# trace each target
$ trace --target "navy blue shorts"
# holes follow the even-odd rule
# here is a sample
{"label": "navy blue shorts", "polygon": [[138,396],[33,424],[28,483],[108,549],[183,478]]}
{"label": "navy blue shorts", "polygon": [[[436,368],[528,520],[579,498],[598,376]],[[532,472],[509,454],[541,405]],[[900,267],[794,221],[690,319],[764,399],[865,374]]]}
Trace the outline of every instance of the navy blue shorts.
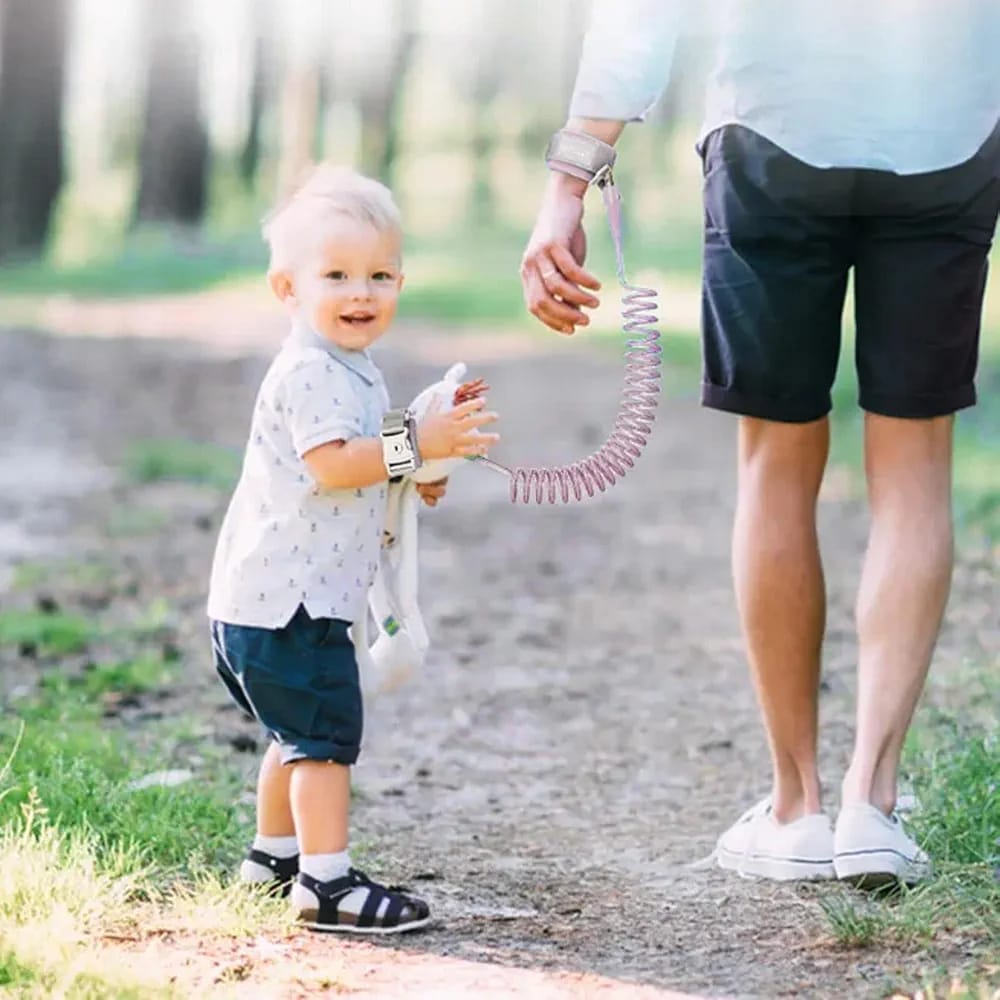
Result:
{"label": "navy blue shorts", "polygon": [[704,368],[702,402],[708,406],[770,421],[807,422],[828,414],[841,345],[841,324],[849,273],[853,268],[859,404],[868,412],[899,418],[933,418],[972,405],[988,256],[1000,208],[1000,128],[962,165],[911,176],[870,169],[820,169],[802,162],[746,127],[729,125],[712,132],[703,143],[705,225],[702,322]]}
{"label": "navy blue shorts", "polygon": [[215,666],[233,699],[244,711],[256,718],[280,747],[282,760],[286,764],[301,760],[324,760],[352,766],[359,756],[363,725],[363,706],[355,650],[348,633],[349,624],[341,619],[312,619],[301,605],[287,625],[275,629],[211,622]]}

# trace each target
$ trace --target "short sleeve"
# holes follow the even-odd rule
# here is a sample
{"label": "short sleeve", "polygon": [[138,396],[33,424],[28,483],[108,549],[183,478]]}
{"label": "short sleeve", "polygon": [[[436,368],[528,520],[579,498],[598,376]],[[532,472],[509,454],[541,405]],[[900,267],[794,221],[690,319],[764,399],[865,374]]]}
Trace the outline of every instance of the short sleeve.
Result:
{"label": "short sleeve", "polygon": [[350,382],[350,375],[343,366],[331,358],[317,354],[302,361],[285,376],[278,395],[285,420],[290,433],[294,450],[299,458],[315,447],[336,440],[346,440],[361,436],[363,415],[360,402]]}

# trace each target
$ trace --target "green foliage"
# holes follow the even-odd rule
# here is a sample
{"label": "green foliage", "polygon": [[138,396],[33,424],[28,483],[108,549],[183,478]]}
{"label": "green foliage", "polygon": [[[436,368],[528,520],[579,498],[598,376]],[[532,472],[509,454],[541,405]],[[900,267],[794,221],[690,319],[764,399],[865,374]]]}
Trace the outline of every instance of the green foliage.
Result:
{"label": "green foliage", "polygon": [[91,256],[83,263],[64,267],[45,260],[4,267],[0,271],[0,295],[70,295],[82,298],[107,297],[121,298],[197,291],[254,275],[261,276],[266,269],[266,254],[259,241],[246,240],[197,246],[182,244],[160,236],[129,241],[119,249]]}
{"label": "green foliage", "polygon": [[90,641],[99,635],[99,630],[94,623],[74,615],[36,611],[10,611],[0,613],[0,645],[34,647],[40,656],[49,656],[73,653],[85,649]]}
{"label": "green foliage", "polygon": [[892,941],[928,946],[942,934],[975,943],[983,954],[1000,953],[1000,882],[995,875],[1000,862],[1000,743],[995,705],[1000,704],[1000,684],[985,671],[982,678],[986,703],[994,705],[994,717],[976,728],[961,713],[937,712],[911,735],[904,757],[904,770],[913,786],[919,806],[909,820],[909,828],[935,861],[935,877],[915,888],[867,896],[842,890],[819,901],[834,938],[844,947],[860,947]]}
{"label": "green foliage", "polygon": [[239,475],[241,457],[235,452],[205,443],[180,440],[147,440],[133,443],[126,456],[125,466],[130,478],[141,483],[150,483],[168,480],[174,480],[213,486],[222,489],[232,489]]}
{"label": "green foliage", "polygon": [[91,836],[100,857],[114,857],[124,850],[161,871],[188,872],[234,860],[233,852],[240,841],[235,806],[237,791],[234,776],[226,775],[169,788],[132,789],[129,783],[145,774],[172,766],[168,755],[153,753],[138,757],[123,733],[102,722],[102,692],[137,693],[163,683],[166,667],[151,657],[136,661],[100,667],[73,680],[50,673],[43,682],[38,699],[0,720],[0,759],[11,756],[8,772],[0,781],[0,826],[13,821],[23,805],[34,795],[44,809],[48,820],[62,832],[84,832]]}
{"label": "green foliage", "polygon": [[[961,714],[937,712],[930,726],[917,729],[908,741],[906,763],[920,807],[913,817],[913,830],[931,854],[942,862],[963,865],[1000,865],[1000,719],[996,715],[987,729],[973,728]],[[985,681],[993,706],[1000,705],[1000,682],[992,677]]]}

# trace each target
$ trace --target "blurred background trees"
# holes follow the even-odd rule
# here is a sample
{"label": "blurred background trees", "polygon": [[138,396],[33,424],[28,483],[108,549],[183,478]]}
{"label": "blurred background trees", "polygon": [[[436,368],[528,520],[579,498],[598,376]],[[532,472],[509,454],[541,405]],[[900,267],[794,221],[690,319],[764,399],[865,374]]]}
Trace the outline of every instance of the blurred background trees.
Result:
{"label": "blurred background trees", "polygon": [[[188,243],[227,227],[251,231],[262,212],[317,158],[328,157],[353,164],[393,185],[400,200],[429,205],[423,218],[436,227],[502,224],[525,173],[537,168],[547,135],[564,116],[589,7],[587,0],[467,0],[215,0],[210,5],[190,0],[122,0],[2,0],[0,18],[0,260],[51,255],[62,262],[78,261],[128,239],[137,231],[181,232]],[[679,88],[672,88],[669,106],[695,120],[698,106],[676,108]],[[650,129],[665,138],[668,126],[661,121]]]}
{"label": "blurred background trees", "polygon": [[64,178],[63,125],[63,103],[67,37],[67,0],[3,0],[0,4],[0,259],[37,255],[43,251],[48,238],[53,208]]}

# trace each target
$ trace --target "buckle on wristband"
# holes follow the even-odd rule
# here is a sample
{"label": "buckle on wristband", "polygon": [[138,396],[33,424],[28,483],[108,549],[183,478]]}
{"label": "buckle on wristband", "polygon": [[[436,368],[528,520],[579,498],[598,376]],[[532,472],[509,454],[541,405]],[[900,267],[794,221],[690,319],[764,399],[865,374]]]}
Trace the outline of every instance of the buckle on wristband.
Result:
{"label": "buckle on wristband", "polygon": [[603,164],[588,182],[588,185],[596,185],[599,189],[609,184],[613,185],[614,183],[611,164]]}

